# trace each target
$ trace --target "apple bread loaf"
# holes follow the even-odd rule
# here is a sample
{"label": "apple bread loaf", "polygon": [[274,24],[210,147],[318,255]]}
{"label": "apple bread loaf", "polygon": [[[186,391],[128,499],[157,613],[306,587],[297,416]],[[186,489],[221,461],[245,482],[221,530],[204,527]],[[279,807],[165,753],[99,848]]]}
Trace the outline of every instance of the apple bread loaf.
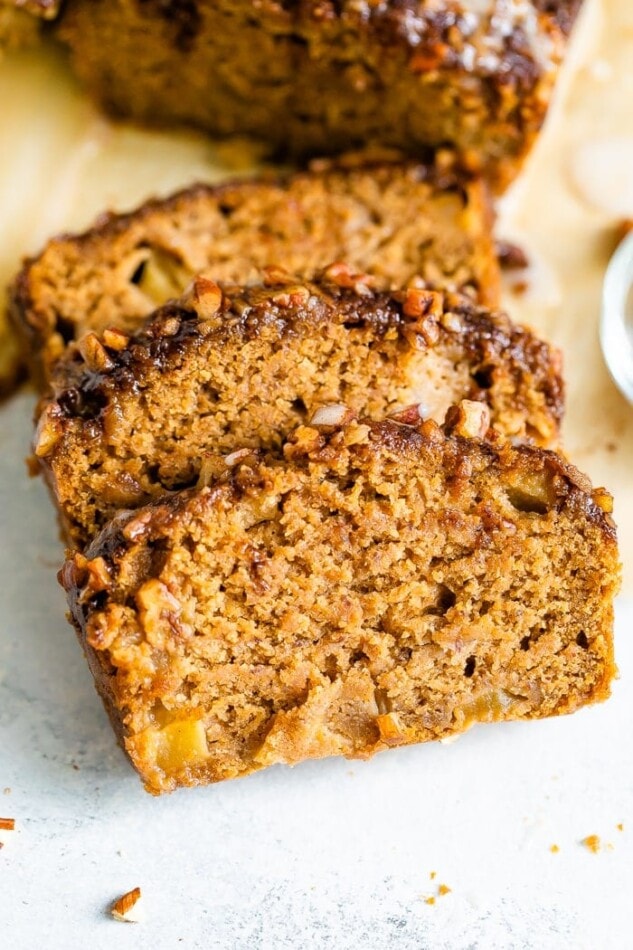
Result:
{"label": "apple bread loaf", "polygon": [[245,180],[217,186],[195,186],[164,200],[148,202],[129,215],[106,216],[85,234],[54,238],[37,258],[28,261],[13,286],[11,316],[40,382],[68,343],[113,326],[130,333],[159,305],[181,294],[195,273],[208,270],[216,281],[243,284],[258,281],[263,267],[280,265],[294,276],[309,278],[332,262],[344,261],[360,272],[373,274],[379,288],[404,287],[414,276],[450,289],[471,290],[486,306],[498,305],[499,273],[491,231],[492,216],[486,190],[481,180],[456,173],[449,165],[389,162],[358,164],[353,157],[334,163],[321,162],[318,168],[281,179]]}
{"label": "apple bread loaf", "polygon": [[333,153],[367,144],[382,144],[419,155],[422,147],[454,145],[473,166],[485,170],[501,188],[515,176],[544,119],[569,32],[582,0],[271,0],[179,0],[65,0],[55,31],[69,47],[75,70],[94,96],[112,113],[145,121],[193,124],[216,135],[249,134],[267,142],[284,155]]}
{"label": "apple bread loaf", "polygon": [[140,510],[118,514],[84,554],[75,553],[59,574],[96,683],[125,749],[150,793],[241,776],[269,765],[333,755],[364,758],[389,747],[452,736],[479,722],[560,715],[607,697],[614,670],[612,647],[613,599],[620,571],[610,498],[554,453],[533,447],[476,439],[485,406],[454,406],[444,428],[429,420],[413,427],[393,422],[353,421],[340,405],[296,430],[279,454],[245,449],[215,460],[201,486],[173,494]]}
{"label": "apple bread loaf", "polygon": [[77,351],[59,362],[53,376],[52,396],[43,401],[34,449],[58,505],[66,538],[81,549],[120,508],[135,508],[165,492],[195,484],[207,453],[230,453],[238,448],[278,448],[285,434],[305,420],[320,404],[345,402],[355,410],[376,418],[402,411],[443,420],[449,405],[462,399],[481,400],[489,407],[492,425],[506,436],[546,444],[556,439],[562,408],[562,391],[557,352],[503,315],[492,314],[464,296],[415,288],[389,293],[373,289],[371,277],[354,273],[342,265],[332,265],[319,283],[297,282],[276,271],[268,272],[266,285],[220,289],[214,282],[199,276],[186,299],[168,304],[132,338],[115,329],[85,336]]}

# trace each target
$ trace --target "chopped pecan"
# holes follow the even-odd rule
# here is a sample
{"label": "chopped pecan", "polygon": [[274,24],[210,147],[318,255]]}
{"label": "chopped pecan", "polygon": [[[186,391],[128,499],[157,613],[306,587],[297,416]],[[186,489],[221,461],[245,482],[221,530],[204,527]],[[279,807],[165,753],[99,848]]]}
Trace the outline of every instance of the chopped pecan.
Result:
{"label": "chopped pecan", "polygon": [[310,420],[310,425],[314,426],[337,427],[342,425],[354,418],[355,413],[346,406],[342,404],[331,404],[319,408],[315,411]]}
{"label": "chopped pecan", "polygon": [[447,412],[445,422],[445,428],[448,433],[466,438],[484,438],[490,426],[490,409],[486,404],[463,399],[458,406],[451,406]]}
{"label": "chopped pecan", "polygon": [[41,415],[37,426],[34,445],[34,452],[36,457],[41,458],[50,454],[53,450],[61,438],[63,433],[63,423],[59,416],[58,408],[53,405],[49,405],[44,410]]}
{"label": "chopped pecan", "polygon": [[103,372],[112,368],[114,364],[103,345],[98,338],[95,333],[88,333],[79,343],[79,349],[88,368],[96,372]]}

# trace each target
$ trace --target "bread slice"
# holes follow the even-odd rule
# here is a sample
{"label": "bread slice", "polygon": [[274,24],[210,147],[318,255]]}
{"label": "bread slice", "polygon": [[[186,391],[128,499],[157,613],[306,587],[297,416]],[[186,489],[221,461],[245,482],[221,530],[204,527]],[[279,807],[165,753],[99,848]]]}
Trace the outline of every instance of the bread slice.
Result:
{"label": "bread slice", "polygon": [[11,315],[41,382],[67,343],[110,326],[133,332],[155,307],[182,293],[194,274],[206,270],[219,282],[246,284],[259,281],[262,268],[276,264],[302,279],[339,260],[356,270],[373,275],[379,288],[402,287],[415,276],[442,287],[472,291],[484,305],[498,305],[499,273],[491,231],[491,214],[486,189],[479,179],[464,177],[447,166],[382,161],[362,164],[353,156],[336,164],[320,163],[319,168],[280,179],[245,180],[217,186],[198,185],[164,200],[148,202],[129,215],[105,216],[87,233],[53,238],[39,256],[27,262],[12,290]]}
{"label": "bread slice", "polygon": [[376,417],[414,405],[413,417],[432,416],[442,421],[449,405],[462,399],[481,400],[488,406],[492,424],[506,436],[546,443],[556,438],[563,405],[557,352],[505,318],[478,307],[463,296],[414,288],[390,293],[373,290],[371,279],[334,264],[319,283],[288,281],[287,275],[268,272],[268,286],[224,289],[201,276],[186,299],[166,305],[142,330],[130,338],[111,330],[85,337],[74,359],[61,360],[53,379],[53,396],[43,404],[34,449],[58,503],[67,539],[82,548],[118,509],[137,507],[167,491],[195,484],[207,453],[230,453],[237,448],[278,448],[287,432],[305,420],[321,404],[346,402],[355,410]]}
{"label": "bread slice", "polygon": [[250,134],[267,142],[285,156],[333,153],[367,144],[402,148],[415,155],[425,146],[453,145],[504,187],[516,174],[543,121],[567,42],[567,34],[582,0],[303,0],[267,3],[260,0],[188,0],[170,4],[160,0],[66,0],[56,32],[68,44],[76,72],[99,102],[114,114],[149,121],[193,124],[215,135]]}
{"label": "bread slice", "polygon": [[125,749],[150,793],[240,776],[270,765],[332,755],[366,758],[385,748],[452,736],[479,722],[560,715],[607,697],[614,670],[612,636],[613,606],[619,568],[610,497],[553,453],[527,446],[495,445],[470,437],[462,406],[444,429],[429,420],[415,428],[389,421],[302,426],[287,441],[282,456],[245,450],[219,461],[210,483],[114,519],[84,555],[74,554],[61,573],[74,621],[100,691]]}

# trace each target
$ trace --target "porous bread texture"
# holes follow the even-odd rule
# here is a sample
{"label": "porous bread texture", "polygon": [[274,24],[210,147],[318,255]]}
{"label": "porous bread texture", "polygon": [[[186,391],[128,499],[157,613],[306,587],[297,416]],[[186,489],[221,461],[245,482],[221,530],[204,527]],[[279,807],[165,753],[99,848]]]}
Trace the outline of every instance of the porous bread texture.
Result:
{"label": "porous bread texture", "polygon": [[340,426],[300,426],[277,455],[249,451],[217,462],[214,476],[205,487],[181,492],[137,512],[119,514],[84,554],[73,555],[61,573],[75,623],[101,693],[124,746],[147,789],[154,793],[241,776],[266,766],[332,755],[366,758],[385,748],[456,735],[477,722],[554,716],[606,698],[614,671],[612,644],[613,601],[620,571],[609,497],[551,451],[463,438],[429,420],[415,428],[395,423],[351,420]]}
{"label": "porous bread texture", "polygon": [[206,270],[220,283],[250,284],[261,279],[261,269],[275,264],[297,278],[312,278],[318,270],[342,260],[358,271],[372,274],[380,288],[403,287],[414,277],[451,289],[470,290],[484,305],[497,306],[499,295],[499,271],[491,231],[492,217],[486,189],[480,180],[456,173],[449,160],[429,164],[383,160],[379,163],[352,155],[335,163],[319,162],[312,170],[279,179],[261,178],[213,186],[197,185],[163,200],[148,202],[130,214],[105,216],[88,233],[55,237],[37,257],[27,262],[14,283],[10,312],[36,376],[42,383],[68,343],[113,325],[131,333],[158,305],[180,295],[195,274]]}
{"label": "porous bread texture", "polygon": [[408,0],[290,0],[190,0],[176,4],[155,0],[66,0],[57,34],[68,44],[76,72],[96,98],[111,112],[147,121],[194,124],[216,135],[251,134],[287,155],[334,153],[365,144],[383,144],[417,154],[423,146],[455,145],[473,167],[482,168],[502,189],[516,174],[545,117],[569,29],[581,0]]}
{"label": "porous bread texture", "polygon": [[322,404],[341,403],[376,418],[414,406],[413,418],[432,416],[442,421],[450,404],[465,398],[486,403],[492,425],[508,437],[546,443],[556,439],[562,408],[562,389],[557,352],[500,314],[492,314],[463,296],[414,288],[390,293],[373,290],[371,278],[334,264],[319,283],[288,282],[288,275],[268,272],[268,286],[223,289],[201,276],[184,302],[164,306],[145,328],[129,339],[115,330],[87,336],[73,358],[61,360],[53,377],[53,394],[40,409],[35,451],[58,506],[67,540],[81,549],[118,509],[139,507],[164,492],[196,484],[207,454],[228,453],[240,448],[279,448],[286,434]]}

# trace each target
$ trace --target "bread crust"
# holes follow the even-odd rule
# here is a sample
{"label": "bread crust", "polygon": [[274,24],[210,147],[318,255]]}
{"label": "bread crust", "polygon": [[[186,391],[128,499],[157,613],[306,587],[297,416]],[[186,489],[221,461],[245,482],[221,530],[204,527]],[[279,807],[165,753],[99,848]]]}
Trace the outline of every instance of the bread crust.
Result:
{"label": "bread crust", "polygon": [[333,754],[364,758],[390,746],[455,735],[477,722],[562,714],[607,697],[613,674],[612,601],[618,582],[617,545],[608,496],[553,452],[458,436],[430,421],[413,426],[351,419],[340,426],[301,427],[289,437],[282,456],[253,452],[219,470],[205,487],[181,492],[134,513],[121,513],[82,555],[73,555],[61,573],[76,629],[129,756],[151,793],[231,778],[271,764]]}
{"label": "bread crust", "polygon": [[341,265],[332,266],[315,282],[288,282],[287,276],[270,273],[268,286],[223,288],[201,277],[183,302],[166,305],[133,337],[91,336],[59,362],[52,379],[52,393],[39,405],[35,451],[62,516],[62,522],[69,542],[82,548],[119,507],[136,507],[165,492],[197,481],[207,454],[229,453],[244,446],[278,448],[285,434],[325,403],[349,401],[354,410],[380,417],[392,413],[432,416],[442,421],[451,403],[467,398],[485,407],[492,427],[505,437],[548,445],[556,442],[563,409],[563,390],[558,352],[504,315],[490,312],[461,295],[412,288],[388,293],[372,289],[372,276],[355,274]]}
{"label": "bread crust", "polygon": [[[214,186],[198,184],[163,199],[148,201],[130,214],[103,214],[91,229],[82,234],[54,237],[39,255],[26,261],[10,290],[9,314],[36,379],[44,388],[49,371],[68,343],[93,330],[100,333],[106,326],[119,326],[127,333],[142,323],[157,305],[181,293],[191,278],[203,269],[220,282],[245,284],[260,281],[262,268],[274,264],[301,278],[312,278],[317,271],[336,261],[345,261],[358,270],[373,273],[382,288],[402,287],[415,275],[439,285],[472,292],[485,306],[498,306],[500,287],[499,269],[491,234],[492,212],[486,188],[480,180],[459,170],[451,163],[402,162],[385,157],[348,156],[333,162],[320,161],[308,172],[229,182]],[[145,281],[155,270],[154,286],[145,290]]]}
{"label": "bread crust", "polygon": [[[68,0],[59,22],[59,35],[70,47],[76,71],[94,95],[111,112],[152,122],[177,122],[198,125],[215,135],[248,134],[263,139],[282,152],[306,155],[377,143],[416,154],[423,146],[455,145],[474,167],[483,168],[502,189],[515,176],[544,119],[565,42],[580,5],[579,0],[531,0],[522,4],[491,2],[487,8],[464,0],[389,0],[380,4],[363,0],[233,1],[189,0],[167,4],[160,0]],[[117,45],[102,41],[109,35],[118,39]]]}

